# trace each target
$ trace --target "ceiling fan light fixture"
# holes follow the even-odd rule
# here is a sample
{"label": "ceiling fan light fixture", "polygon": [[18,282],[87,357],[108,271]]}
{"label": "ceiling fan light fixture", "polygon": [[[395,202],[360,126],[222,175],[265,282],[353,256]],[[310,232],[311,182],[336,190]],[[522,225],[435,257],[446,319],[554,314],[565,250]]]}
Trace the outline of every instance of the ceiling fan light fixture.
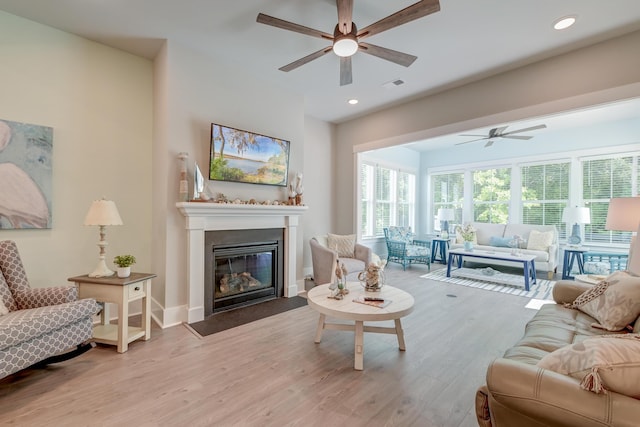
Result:
{"label": "ceiling fan light fixture", "polygon": [[570,16],[565,16],[560,18],[555,21],[554,20],[553,28],[557,30],[563,30],[568,28],[573,25],[576,21],[577,17],[576,15],[568,15]]}
{"label": "ceiling fan light fixture", "polygon": [[357,30],[356,24],[352,23],[351,33],[344,34],[340,29],[338,24],[334,30],[333,49],[334,53],[338,56],[343,57],[349,57],[353,55],[358,51]]}
{"label": "ceiling fan light fixture", "polygon": [[340,38],[334,39],[333,50],[335,54],[341,57],[348,57],[353,55],[357,52],[358,48],[358,44],[355,38],[349,34]]}

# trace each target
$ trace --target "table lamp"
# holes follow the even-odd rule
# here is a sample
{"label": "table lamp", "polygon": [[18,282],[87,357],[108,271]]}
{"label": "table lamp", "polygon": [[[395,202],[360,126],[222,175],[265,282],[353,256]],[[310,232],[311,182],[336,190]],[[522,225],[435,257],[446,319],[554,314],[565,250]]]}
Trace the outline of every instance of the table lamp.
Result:
{"label": "table lamp", "polygon": [[605,227],[606,230],[618,231],[624,231],[633,232],[637,231],[640,223],[640,197],[625,197],[621,198],[614,198],[610,199],[607,215]]}
{"label": "table lamp", "polygon": [[571,236],[567,239],[570,244],[576,245],[580,244],[582,240],[580,236],[580,224],[590,224],[590,209],[586,207],[574,207],[568,207],[564,208],[562,216],[562,221],[566,223],[573,223]]}
{"label": "table lamp", "polygon": [[438,208],[438,218],[440,222],[441,220],[442,237],[446,239],[449,233],[449,221],[455,219],[455,213],[454,209],[448,208]]}
{"label": "table lamp", "polygon": [[106,225],[122,225],[123,223],[116,206],[114,202],[103,198],[102,199],[93,201],[87,213],[84,221],[84,225],[95,225],[99,226],[100,239],[97,245],[100,247],[99,257],[99,261],[95,270],[88,277],[108,277],[115,273],[107,267],[105,260],[106,248],[107,244],[106,237]]}
{"label": "table lamp", "polygon": [[610,199],[605,226],[605,230],[618,231],[626,231],[632,233],[630,245],[628,269],[633,272],[637,273],[640,268],[640,254],[637,253],[640,249],[635,248],[637,237],[633,234],[640,229],[640,197],[624,197],[622,198],[614,198]]}

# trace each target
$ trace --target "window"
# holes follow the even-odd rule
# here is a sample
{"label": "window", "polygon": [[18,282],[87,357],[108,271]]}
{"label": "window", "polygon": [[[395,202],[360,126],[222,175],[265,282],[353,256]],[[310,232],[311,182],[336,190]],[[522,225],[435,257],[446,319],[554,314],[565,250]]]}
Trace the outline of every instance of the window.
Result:
{"label": "window", "polygon": [[614,248],[629,244],[632,233],[627,231],[605,230],[607,212],[611,198],[640,196],[640,157],[638,150],[630,151],[596,149],[564,154],[555,158],[551,155],[539,157],[535,162],[526,158],[506,160],[500,169],[488,164],[474,164],[467,167],[456,165],[455,171],[441,168],[429,173],[430,185],[430,213],[436,214],[439,207],[456,207],[456,221],[461,222],[460,212],[464,212],[464,222],[506,223],[510,221],[525,224],[556,225],[560,240],[566,239],[571,230],[571,224],[565,224],[562,220],[562,211],[569,206],[585,206],[590,208],[591,224],[584,224],[583,244]]}
{"label": "window", "polygon": [[558,228],[560,238],[566,238],[566,225],[562,220],[563,209],[568,206],[569,198],[569,187],[570,165],[569,161],[561,163],[555,163],[525,166],[520,168],[522,187],[521,219],[523,224],[554,225]]}
{"label": "window", "polygon": [[415,230],[415,206],[416,178],[415,174],[364,162],[361,167],[360,174],[361,200],[361,231],[362,237],[384,237],[383,229],[391,225],[408,226]]}
{"label": "window", "polygon": [[591,209],[591,224],[585,226],[585,241],[593,243],[630,243],[631,233],[605,230],[607,212],[610,199],[616,197],[631,197],[634,193],[633,185],[634,179],[634,158],[630,156],[623,156],[619,157],[607,158],[584,159],[582,163],[583,198],[585,205]]}
{"label": "window", "polygon": [[496,223],[507,223],[509,216],[509,205],[511,197],[511,168],[499,168],[495,169],[477,170],[472,171],[473,185],[473,217],[475,222]]}
{"label": "window", "polygon": [[[436,218],[438,209],[443,208],[453,208],[455,211],[455,219],[450,223],[457,224],[462,224],[462,206],[464,198],[464,173],[448,173],[446,174],[433,175],[431,179],[432,197],[432,204],[433,210],[431,218]],[[438,223],[436,228],[441,227]]]}

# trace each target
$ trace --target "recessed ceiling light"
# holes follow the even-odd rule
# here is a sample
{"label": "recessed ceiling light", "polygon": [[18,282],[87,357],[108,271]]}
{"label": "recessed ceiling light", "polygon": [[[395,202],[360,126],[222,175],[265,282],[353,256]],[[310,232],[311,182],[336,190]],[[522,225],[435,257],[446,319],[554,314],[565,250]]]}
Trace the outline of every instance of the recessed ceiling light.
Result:
{"label": "recessed ceiling light", "polygon": [[358,103],[359,101],[356,99],[349,99],[348,102],[349,104],[354,105]]}
{"label": "recessed ceiling light", "polygon": [[573,25],[576,21],[577,17],[576,15],[570,15],[558,19],[554,21],[553,28],[557,30],[562,30],[568,28]]}

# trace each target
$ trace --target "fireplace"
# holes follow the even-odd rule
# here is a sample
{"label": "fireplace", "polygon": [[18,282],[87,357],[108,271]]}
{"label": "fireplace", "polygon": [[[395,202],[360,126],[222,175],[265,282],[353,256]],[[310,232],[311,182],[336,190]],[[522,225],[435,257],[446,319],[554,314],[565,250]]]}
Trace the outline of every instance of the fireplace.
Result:
{"label": "fireplace", "polygon": [[186,303],[182,311],[163,311],[164,323],[170,324],[182,322],[192,323],[205,319],[205,234],[211,231],[236,230],[258,230],[276,228],[283,231],[284,247],[283,297],[292,297],[298,294],[298,286],[296,282],[296,257],[301,250],[297,245],[299,217],[309,208],[305,206],[232,204],[191,202],[179,202],[175,205],[184,216],[187,242],[185,290]]}
{"label": "fireplace", "polygon": [[284,229],[270,229],[232,230],[209,231],[205,232],[205,278],[204,282],[205,316],[218,312],[272,299],[283,296],[284,246]]}

